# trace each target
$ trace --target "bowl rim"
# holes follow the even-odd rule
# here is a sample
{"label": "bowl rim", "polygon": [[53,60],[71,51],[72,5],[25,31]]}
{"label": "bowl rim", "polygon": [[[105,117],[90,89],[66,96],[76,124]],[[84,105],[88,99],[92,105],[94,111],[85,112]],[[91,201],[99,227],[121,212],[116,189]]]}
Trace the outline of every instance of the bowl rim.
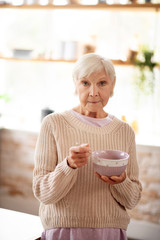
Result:
{"label": "bowl rim", "polygon": [[[92,152],[92,160],[95,164],[103,166],[113,167],[117,167],[124,166],[128,164],[129,154],[123,151],[119,150],[113,150],[108,149],[104,150],[96,151]],[[125,153],[125,158],[121,159],[109,159],[101,158],[95,155],[94,157],[94,153],[96,153],[97,151],[97,153],[101,151],[114,151],[121,152]]]}
{"label": "bowl rim", "polygon": [[129,154],[127,152],[119,150],[105,149],[106,150],[101,150],[95,151],[92,152],[92,157],[94,157],[93,155],[97,153],[95,152],[99,153],[97,152],[103,152],[104,151],[104,152],[108,151],[113,152],[121,152],[125,154],[127,156],[125,158],[121,159],[113,159],[105,158],[101,158],[97,156],[95,157],[97,158],[103,161],[103,160],[107,161],[105,160],[112,161],[121,161],[125,160],[129,158]]}

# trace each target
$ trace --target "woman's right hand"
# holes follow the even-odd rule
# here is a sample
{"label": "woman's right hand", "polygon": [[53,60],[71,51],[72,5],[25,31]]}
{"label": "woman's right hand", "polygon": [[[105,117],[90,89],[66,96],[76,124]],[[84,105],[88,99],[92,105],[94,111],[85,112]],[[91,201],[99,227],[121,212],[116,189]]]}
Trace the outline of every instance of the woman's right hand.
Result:
{"label": "woman's right hand", "polygon": [[88,163],[88,160],[90,156],[91,152],[90,153],[90,148],[89,144],[83,144],[76,146],[72,146],[69,150],[69,156],[67,158],[67,162],[70,167],[74,169],[79,168],[80,168]]}

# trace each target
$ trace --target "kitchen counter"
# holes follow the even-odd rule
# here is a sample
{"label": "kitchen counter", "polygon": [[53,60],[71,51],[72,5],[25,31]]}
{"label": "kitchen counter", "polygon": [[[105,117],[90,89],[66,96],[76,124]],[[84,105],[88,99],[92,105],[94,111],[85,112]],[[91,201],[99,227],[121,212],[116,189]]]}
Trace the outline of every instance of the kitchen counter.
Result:
{"label": "kitchen counter", "polygon": [[[40,237],[43,230],[43,228],[39,217],[37,216],[16,211],[9,210],[1,208],[0,209],[0,227],[1,225],[0,238],[2,240],[9,240],[13,239],[20,240],[34,240]],[[147,223],[148,222],[132,220],[131,221],[128,228],[127,233],[128,240],[132,239],[143,240],[159,240],[160,232],[160,230],[159,225]]]}
{"label": "kitchen counter", "polygon": [[13,239],[20,240],[33,240],[41,236],[41,234],[43,230],[43,228],[41,224],[40,218],[37,216],[16,211],[9,210],[1,208],[0,209],[0,224],[1,228],[0,233],[0,239],[3,240],[9,240]]}

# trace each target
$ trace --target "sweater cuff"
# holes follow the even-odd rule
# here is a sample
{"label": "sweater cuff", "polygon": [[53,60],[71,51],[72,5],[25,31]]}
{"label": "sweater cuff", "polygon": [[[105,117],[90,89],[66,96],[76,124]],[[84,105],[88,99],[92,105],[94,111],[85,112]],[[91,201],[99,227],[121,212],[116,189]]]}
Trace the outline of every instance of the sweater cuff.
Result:
{"label": "sweater cuff", "polygon": [[125,191],[126,188],[126,190],[130,189],[128,187],[131,185],[129,184],[133,182],[127,177],[129,176],[126,176],[126,179],[122,182],[121,183],[112,185],[113,189],[114,188],[118,191]]}
{"label": "sweater cuff", "polygon": [[74,173],[78,171],[78,168],[74,169],[69,166],[67,160],[67,156],[62,162],[58,164],[59,168],[61,168],[61,169],[65,175],[69,175],[70,174],[74,175]]}

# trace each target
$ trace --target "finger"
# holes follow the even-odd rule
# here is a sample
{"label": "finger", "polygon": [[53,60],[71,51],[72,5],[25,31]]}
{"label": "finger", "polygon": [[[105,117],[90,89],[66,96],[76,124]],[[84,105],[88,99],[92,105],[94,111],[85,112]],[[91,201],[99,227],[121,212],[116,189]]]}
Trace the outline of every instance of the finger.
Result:
{"label": "finger", "polygon": [[126,173],[124,172],[119,176],[113,176],[109,177],[114,181],[116,182],[120,182],[124,181],[125,177],[126,179]]}
{"label": "finger", "polygon": [[72,150],[76,152],[82,153],[85,152],[90,152],[90,149],[89,144],[82,144],[78,146],[74,146]]}
{"label": "finger", "polygon": [[95,174],[99,179],[101,179],[101,175],[99,175],[96,171]]}
{"label": "finger", "polygon": [[89,152],[86,152],[82,153],[77,153],[74,155],[78,158],[87,158],[91,155],[90,154]]}
{"label": "finger", "polygon": [[80,168],[88,163],[86,162],[88,161],[84,161],[82,162],[75,162],[71,165],[74,166],[76,168]]}
{"label": "finger", "polygon": [[72,158],[70,162],[72,166],[80,167],[88,163],[88,156],[87,158],[83,158],[75,159]]}
{"label": "finger", "polygon": [[100,179],[105,182],[108,182],[108,177],[106,176],[102,176],[96,172],[95,171],[95,175]]}
{"label": "finger", "polygon": [[113,182],[109,177],[102,175],[102,176],[96,172],[95,171],[95,175],[100,179],[105,182],[109,183],[110,184],[115,184],[114,180]]}
{"label": "finger", "polygon": [[86,148],[78,146],[73,146],[75,147],[71,147],[70,150],[71,153],[83,153],[87,152],[90,153],[90,149],[88,148]]}
{"label": "finger", "polygon": [[77,162],[78,161],[86,161],[87,160],[88,162],[90,155],[90,153],[85,153],[81,154],[77,153],[71,153],[70,156],[72,160]]}
{"label": "finger", "polygon": [[83,153],[84,152],[90,152],[90,149],[89,144],[83,144],[79,146],[79,151]]}
{"label": "finger", "polygon": [[87,143],[79,145],[82,147],[89,147],[89,144]]}
{"label": "finger", "polygon": [[120,176],[112,176],[109,178],[116,182],[119,181],[121,181],[122,180]]}
{"label": "finger", "polygon": [[102,180],[110,184],[115,184],[115,181],[114,181],[108,177],[103,175],[101,177]]}
{"label": "finger", "polygon": [[80,159],[72,161],[75,163],[73,164],[87,164],[88,160],[88,158],[82,158]]}

